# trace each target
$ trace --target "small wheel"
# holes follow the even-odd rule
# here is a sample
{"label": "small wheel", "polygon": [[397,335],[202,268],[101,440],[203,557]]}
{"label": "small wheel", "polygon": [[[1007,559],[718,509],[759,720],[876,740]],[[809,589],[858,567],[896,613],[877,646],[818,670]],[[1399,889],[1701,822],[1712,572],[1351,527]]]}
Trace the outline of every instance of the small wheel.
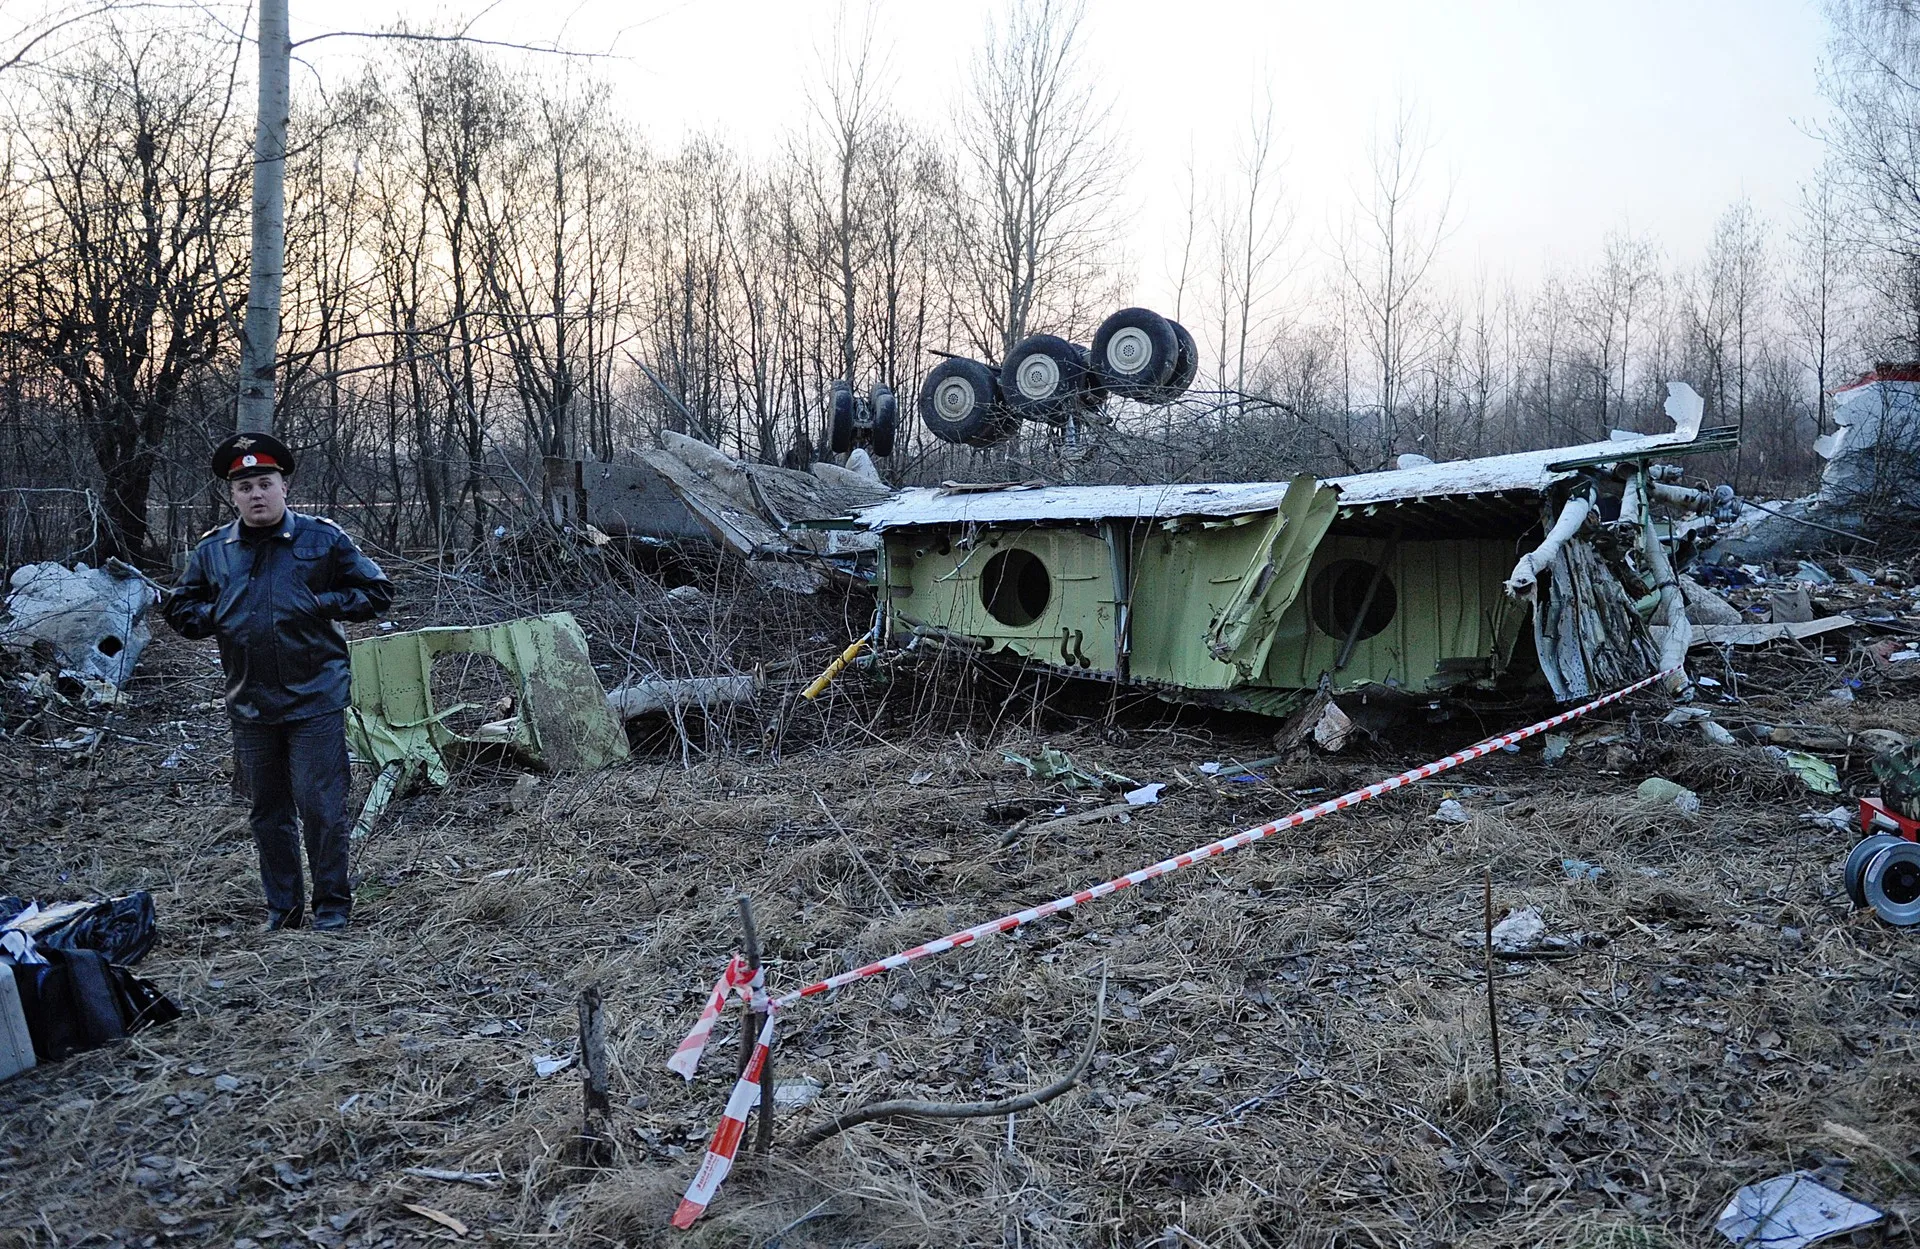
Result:
{"label": "small wheel", "polygon": [[1846,858],[1843,873],[1843,879],[1847,893],[1856,906],[1867,906],[1863,889],[1862,876],[1869,861],[1880,851],[1901,843],[1904,839],[1891,835],[1882,833],[1868,836],[1853,847]]}
{"label": "small wheel", "polygon": [[1145,308],[1126,308],[1109,316],[1097,330],[1092,341],[1091,361],[1112,394],[1151,403],[1172,378],[1180,354],[1180,339],[1169,320]]}
{"label": "small wheel", "polygon": [[918,405],[922,421],[936,437],[949,442],[983,447],[1002,440],[1012,429],[1000,409],[998,384],[994,372],[976,360],[946,358],[929,372],[921,387]]}
{"label": "small wheel", "polygon": [[855,401],[850,385],[843,381],[835,381],[831,386],[829,400],[830,438],[831,450],[838,455],[851,451],[853,444],[855,409]]}
{"label": "small wheel", "polygon": [[1896,838],[1896,844],[1881,850],[1871,857],[1862,874],[1862,889],[1867,902],[1884,921],[1902,927],[1920,923],[1920,845]]}
{"label": "small wheel", "polygon": [[1084,350],[1053,335],[1031,335],[1015,346],[1001,367],[1000,388],[1006,406],[1020,415],[1057,424],[1064,423],[1081,403],[1087,369]]}
{"label": "small wheel", "polygon": [[892,388],[881,384],[876,384],[869,393],[868,405],[872,421],[870,436],[870,447],[874,455],[888,458],[893,452],[895,433],[897,426],[897,398]]}
{"label": "small wheel", "polygon": [[1178,322],[1170,321],[1179,343],[1178,358],[1173,372],[1158,401],[1163,403],[1175,400],[1184,394],[1197,374],[1198,362],[1197,344],[1189,331]]}

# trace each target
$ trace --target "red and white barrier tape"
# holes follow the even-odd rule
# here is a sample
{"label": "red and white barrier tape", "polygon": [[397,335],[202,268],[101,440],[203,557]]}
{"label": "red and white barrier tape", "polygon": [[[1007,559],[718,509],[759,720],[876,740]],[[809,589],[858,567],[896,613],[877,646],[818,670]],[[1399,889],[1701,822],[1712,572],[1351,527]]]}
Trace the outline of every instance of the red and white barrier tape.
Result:
{"label": "red and white barrier tape", "polygon": [[[1463,750],[1376,783],[1073,894],[966,929],[792,991],[770,1002],[774,1012],[794,1003],[1045,918],[1242,847],[1453,768],[1559,726],[1649,686],[1679,670],[1675,666],[1525,728],[1484,740]],[[701,1167],[673,1219],[673,1225],[685,1229],[705,1210],[736,1155],[746,1112],[758,1101],[758,1075],[771,1039],[774,1014],[770,1014],[747,1071],[737,1083]],[[702,1047],[713,1025],[704,1011],[695,1029]],[[669,1065],[679,1062],[694,1036],[680,1046]]]}
{"label": "red and white barrier tape", "polygon": [[689,1229],[705,1210],[730,1170],[743,1138],[748,1114],[759,1101],[760,1079],[769,1054],[777,1015],[769,1012],[747,1064],[737,1079],[698,1171],[672,1217],[671,1225],[682,1230]]}
{"label": "red and white barrier tape", "polygon": [[762,1013],[768,1009],[763,970],[750,969],[747,960],[736,954],[724,968],[693,1028],[678,1046],[666,1066],[690,1082],[693,1078],[697,1065],[728,998],[736,993],[749,1002],[749,1010]]}

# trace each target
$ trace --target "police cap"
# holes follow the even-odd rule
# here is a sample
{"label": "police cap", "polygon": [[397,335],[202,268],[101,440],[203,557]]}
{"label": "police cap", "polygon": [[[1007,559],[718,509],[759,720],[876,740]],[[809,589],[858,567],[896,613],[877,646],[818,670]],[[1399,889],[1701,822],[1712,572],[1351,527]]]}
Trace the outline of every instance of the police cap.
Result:
{"label": "police cap", "polygon": [[213,450],[210,469],[216,478],[230,480],[269,471],[277,471],[290,476],[295,466],[294,456],[285,444],[270,434],[242,432],[226,439]]}

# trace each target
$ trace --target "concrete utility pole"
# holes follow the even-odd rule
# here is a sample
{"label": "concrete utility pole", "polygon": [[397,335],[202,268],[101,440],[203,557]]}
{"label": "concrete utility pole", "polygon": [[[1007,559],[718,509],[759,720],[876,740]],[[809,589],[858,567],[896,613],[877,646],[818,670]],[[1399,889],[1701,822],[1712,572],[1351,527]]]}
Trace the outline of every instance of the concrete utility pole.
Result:
{"label": "concrete utility pole", "polygon": [[252,192],[251,257],[247,311],[242,335],[237,428],[243,432],[271,432],[274,426],[277,345],[285,248],[284,174],[289,110],[290,44],[287,0],[261,0],[258,33],[259,57],[258,105]]}

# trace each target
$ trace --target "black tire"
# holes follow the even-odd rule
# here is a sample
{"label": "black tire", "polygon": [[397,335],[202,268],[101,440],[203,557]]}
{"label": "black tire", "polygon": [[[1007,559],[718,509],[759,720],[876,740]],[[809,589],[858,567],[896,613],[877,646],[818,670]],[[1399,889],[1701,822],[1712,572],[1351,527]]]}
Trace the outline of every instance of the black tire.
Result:
{"label": "black tire", "polygon": [[897,426],[897,398],[891,387],[878,384],[871,389],[868,404],[872,420],[869,445],[873,454],[882,457],[889,457],[893,454],[895,434]]}
{"label": "black tire", "polygon": [[829,400],[830,448],[836,454],[845,454],[853,449],[855,401],[850,385],[842,380],[832,383]]}
{"label": "black tire", "polygon": [[1869,836],[1855,845],[1845,860],[1843,871],[1843,881],[1847,894],[1856,906],[1863,907],[1867,905],[1862,878],[1869,861],[1881,851],[1901,843],[1904,839],[1890,834],[1878,833]]}
{"label": "black tire", "polygon": [[921,388],[917,405],[923,422],[935,437],[953,443],[985,447],[1003,439],[1012,430],[1002,411],[996,374],[982,363],[968,359],[951,358],[943,360],[929,372]]}
{"label": "black tire", "polygon": [[1158,402],[1165,403],[1178,399],[1187,391],[1197,373],[1198,363],[1197,344],[1189,331],[1178,322],[1169,321],[1176,334],[1179,344],[1178,358],[1172,375],[1162,391]]}
{"label": "black tire", "polygon": [[999,381],[1004,405],[1019,416],[1063,425],[1082,406],[1087,370],[1084,350],[1054,335],[1031,335],[1012,348],[1002,366]]}
{"label": "black tire", "polygon": [[1171,380],[1179,360],[1180,339],[1171,321],[1145,308],[1126,308],[1109,316],[1096,331],[1091,345],[1091,361],[1109,391],[1121,397],[1153,403]]}

